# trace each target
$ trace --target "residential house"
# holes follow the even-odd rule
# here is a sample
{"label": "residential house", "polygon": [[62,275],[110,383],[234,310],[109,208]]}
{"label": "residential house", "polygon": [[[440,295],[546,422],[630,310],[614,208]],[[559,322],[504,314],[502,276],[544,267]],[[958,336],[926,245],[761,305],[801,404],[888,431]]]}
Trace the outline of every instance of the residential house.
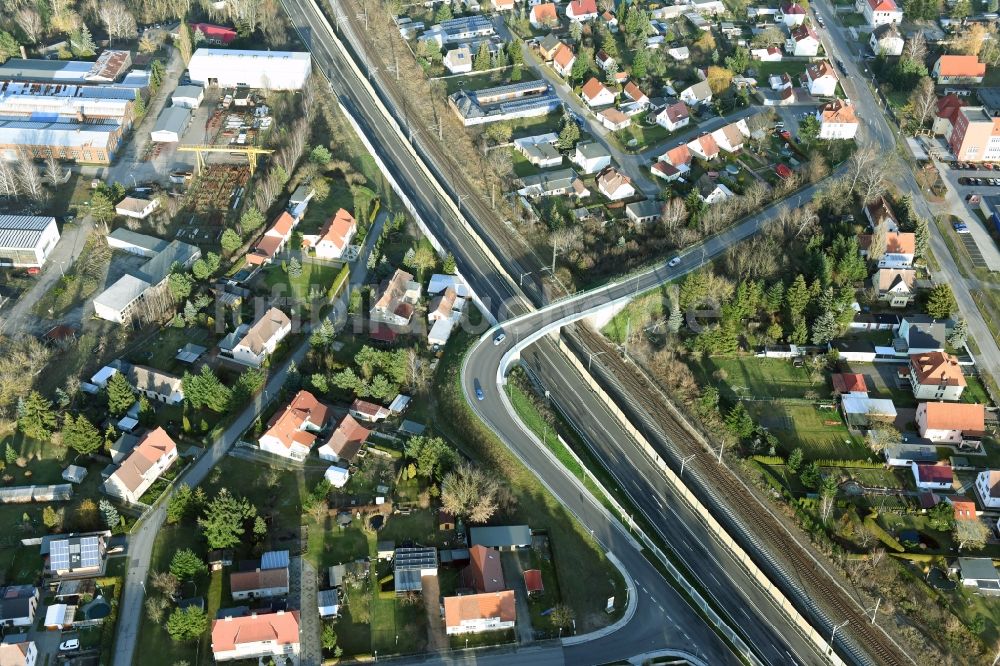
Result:
{"label": "residential house", "polygon": [[751,59],[763,62],[782,62],[783,56],[781,49],[776,46],[770,46],[766,48],[755,48],[750,50]]}
{"label": "residential house", "polygon": [[986,509],[1000,509],[1000,470],[981,470],[977,475],[975,485],[978,494],[983,504]]}
{"label": "residential house", "polygon": [[807,13],[804,7],[796,2],[784,2],[780,7],[780,11],[777,16],[777,20],[784,24],[788,28],[793,28],[802,25],[805,20]]}
{"label": "residential house", "polygon": [[433,323],[444,321],[449,321],[454,322],[459,318],[464,307],[465,299],[458,297],[457,291],[453,288],[448,288],[432,300],[428,309],[428,322]]}
{"label": "residential house", "polygon": [[740,121],[736,123],[730,123],[711,133],[711,136],[719,147],[729,153],[734,153],[738,152],[742,149],[745,137],[749,135],[749,130],[745,131],[741,130],[740,123],[746,128],[746,121]]}
{"label": "residential house", "polygon": [[115,210],[118,215],[129,217],[142,220],[149,216],[159,205],[158,199],[145,199],[133,197],[125,197],[122,201],[117,204]]}
{"label": "residential house", "polygon": [[626,205],[626,217],[634,224],[638,226],[644,226],[655,222],[660,219],[662,210],[662,203],[654,200],[643,200],[645,201],[631,203]]}
{"label": "residential house", "polygon": [[5,666],[35,666],[38,662],[38,650],[35,642],[31,640],[25,640],[14,642],[6,642],[0,643],[0,665]]}
{"label": "residential house", "polygon": [[690,113],[688,107],[684,102],[677,100],[672,100],[660,111],[655,115],[655,122],[659,125],[672,132],[687,126],[690,121]]}
{"label": "residential house", "polygon": [[830,97],[835,95],[839,78],[829,61],[823,60],[807,67],[804,75],[807,89],[811,95],[822,97]]}
{"label": "residential house", "polygon": [[690,49],[686,46],[680,46],[676,47],[672,47],[667,50],[667,54],[676,61],[680,62],[688,60],[690,57]]}
{"label": "residential house", "polygon": [[227,616],[213,621],[211,635],[213,656],[216,662],[249,659],[259,659],[289,657],[296,659],[300,649],[300,618],[299,611],[279,611],[275,613],[260,614],[254,613],[240,617]]}
{"label": "residential house", "polygon": [[596,179],[598,190],[606,197],[612,201],[617,201],[635,196],[635,189],[632,184],[630,178],[612,166],[608,166],[599,173]]}
{"label": "residential house", "polygon": [[728,10],[722,0],[689,0],[689,4],[693,7],[696,13],[701,16],[712,16],[725,13]]}
{"label": "residential house", "polygon": [[[892,421],[898,415],[891,399],[877,399],[871,398],[866,395],[849,394],[841,397],[841,409],[844,415],[846,424],[852,428],[866,428],[870,427],[873,419]],[[874,349],[872,349],[872,358],[874,358]]]}
{"label": "residential house", "polygon": [[[90,577],[103,573],[106,554],[106,538],[110,536],[110,531],[77,535],[72,534],[50,540],[48,544],[48,558],[45,573],[62,578],[73,578]],[[45,553],[45,542],[42,543],[42,553]]]}
{"label": "residential house", "polygon": [[[39,589],[32,585],[11,585],[0,590],[0,627],[29,627],[33,624],[40,595]],[[0,659],[0,664],[5,663]]]}
{"label": "residential house", "polygon": [[421,295],[421,285],[413,279],[412,275],[404,271],[397,269],[389,280],[384,285],[378,298],[370,310],[370,320],[375,322],[398,326],[408,326]]}
{"label": "residential house", "polygon": [[953,94],[947,94],[937,100],[935,115],[932,126],[932,130],[935,135],[944,135],[947,141],[949,140],[955,121],[955,117],[957,113],[965,104],[965,100],[960,96]]}
{"label": "residential house", "polygon": [[316,258],[330,260],[338,260],[342,258],[347,248],[357,232],[357,224],[355,218],[347,210],[340,208],[323,226],[316,235],[311,234],[303,236],[303,246],[313,248]]}
{"label": "residential house", "polygon": [[447,597],[444,600],[446,634],[451,635],[489,631],[497,631],[514,627],[516,618],[515,597],[513,590],[506,590],[497,592]]}
{"label": "residential house", "polygon": [[985,409],[982,404],[942,402],[922,402],[916,408],[916,421],[920,436],[933,442],[961,445],[967,440],[977,441],[985,432]]}
{"label": "residential house", "polygon": [[260,450],[295,460],[304,460],[309,453],[319,434],[326,426],[329,415],[329,408],[308,391],[300,390],[282,411],[272,416],[268,423],[268,427],[258,440]]}
{"label": "residential house", "polygon": [[493,7],[495,11],[501,12],[506,11],[513,11],[517,5],[516,0],[492,0]]}
{"label": "residential house", "polygon": [[1000,595],[1000,575],[991,558],[963,558],[959,557],[957,563],[958,573],[964,587],[974,588],[978,593],[989,596],[995,596]]}
{"label": "residential house", "polygon": [[903,318],[896,330],[896,338],[892,344],[898,352],[906,355],[923,353],[933,351],[943,351],[946,343],[947,335],[946,323],[924,315],[916,315]]}
{"label": "residential house", "polygon": [[911,268],[879,268],[873,278],[873,282],[878,294],[878,301],[887,303],[890,307],[899,308],[908,307],[913,301],[916,296],[914,286],[917,272]]}
{"label": "residential house", "polygon": [[789,36],[785,44],[786,52],[790,55],[795,56],[814,57],[818,54],[820,43],[818,36],[811,26],[803,24],[791,29]]}
{"label": "residential house", "polygon": [[615,103],[615,94],[603,84],[595,77],[591,77],[584,85],[581,90],[581,96],[588,106],[592,108],[609,105]]}
{"label": "residential house", "polygon": [[719,148],[717,143],[712,134],[705,134],[689,142],[687,146],[691,153],[705,160],[710,161],[716,159],[719,155]]}
{"label": "residential house", "polygon": [[966,497],[958,495],[948,495],[945,500],[953,507],[953,516],[955,521],[964,520],[976,520],[978,514],[975,502],[968,500]]}
{"label": "residential house", "polygon": [[516,193],[528,197],[557,196],[568,195],[579,199],[588,197],[590,193],[576,174],[572,169],[562,169],[518,178],[520,186]]}
{"label": "residential house", "polygon": [[506,589],[499,552],[481,545],[474,545],[469,549],[470,557],[470,563],[462,572],[462,586],[474,589],[480,593],[498,592]]}
{"label": "residential house", "polygon": [[611,156],[609,151],[602,145],[593,141],[577,143],[572,161],[581,167],[584,174],[597,173],[611,164]]}
{"label": "residential house", "polygon": [[986,70],[986,65],[979,61],[978,56],[972,55],[941,55],[932,67],[932,74],[938,85],[961,84],[979,84],[983,81]]}
{"label": "residential house", "polygon": [[792,90],[793,84],[791,77],[786,72],[781,74],[776,74],[769,76],[768,81],[771,90],[780,91]]}
{"label": "residential house", "polygon": [[858,395],[867,396],[868,390],[864,375],[859,373],[834,373],[831,378],[835,395]]}
{"label": "residential house", "polygon": [[650,101],[648,97],[639,87],[635,81],[630,80],[624,87],[623,92],[625,97],[631,101],[639,110],[644,110],[649,107]]}
{"label": "residential house", "polygon": [[890,206],[884,196],[879,196],[877,199],[863,208],[864,215],[868,221],[871,228],[875,229],[880,225],[885,225],[886,231],[891,232],[899,232],[898,219]]}
{"label": "residential house", "polygon": [[855,7],[858,12],[862,14],[871,28],[877,28],[882,25],[887,24],[897,24],[901,22],[903,17],[903,11],[899,8],[894,0],[856,0]]}
{"label": "residential house", "polygon": [[959,401],[967,383],[956,356],[939,351],[931,351],[918,354],[911,354],[909,358],[908,376],[915,398],[919,400],[946,401]]}
{"label": "residential house", "polygon": [[682,174],[687,173],[690,169],[690,165],[692,161],[692,151],[688,144],[683,144],[667,151],[659,157],[659,161],[672,166]]}
{"label": "residential house", "polygon": [[529,163],[541,168],[549,168],[560,166],[562,162],[562,154],[556,149],[555,144],[559,136],[553,132],[539,135],[514,139],[515,150],[522,154]]}
{"label": "residential house", "polygon": [[356,419],[367,422],[377,422],[383,420],[389,416],[391,412],[388,408],[380,405],[359,399],[355,399],[349,407],[349,414]]}
{"label": "residential house", "polygon": [[291,332],[292,324],[290,318],[282,311],[277,308],[271,307],[250,326],[242,331],[240,326],[232,337],[236,341],[234,345],[223,348],[223,354],[236,362],[256,368],[260,368],[269,356],[274,353],[278,345]]}
{"label": "residential house", "polygon": [[320,459],[335,462],[351,462],[357,455],[369,436],[371,431],[363,426],[351,415],[347,414],[343,418],[329,438],[317,451]]}
{"label": "residential house", "polygon": [[670,163],[662,161],[657,161],[651,165],[650,170],[651,174],[668,182],[673,182],[679,180],[681,176],[681,172]]}
{"label": "residential house", "polygon": [[820,124],[820,130],[818,138],[825,140],[845,140],[854,139],[858,129],[859,123],[855,113],[854,106],[847,101],[837,98],[823,106],[816,112],[816,117]]}
{"label": "residential house", "polygon": [[869,39],[869,46],[874,54],[886,56],[900,56],[904,47],[904,40],[898,28],[896,23],[885,23],[875,28],[872,32]]}
{"label": "residential house", "polygon": [[681,100],[692,106],[699,104],[711,102],[713,94],[710,86],[707,80],[700,81],[690,86],[682,91],[679,96]]}
{"label": "residential house", "polygon": [[612,131],[617,131],[625,128],[631,125],[631,117],[618,109],[611,107],[602,110],[597,113],[598,118],[603,126]]}
{"label": "residential house", "polygon": [[609,73],[617,70],[618,66],[616,59],[611,56],[605,51],[603,49],[598,51],[595,57],[595,62],[600,69],[606,73]]}
{"label": "residential house", "polygon": [[563,42],[553,33],[548,33],[538,44],[539,55],[547,62],[552,60],[559,47]]}
{"label": "residential house", "polygon": [[572,22],[585,22],[597,19],[598,15],[598,10],[596,0],[571,0],[566,7],[566,16]]}
{"label": "residential house", "polygon": [[263,266],[271,263],[276,255],[284,248],[295,226],[297,226],[298,220],[286,211],[283,211],[276,221],[270,226],[246,257],[247,264],[251,266]]}
{"label": "residential house", "polygon": [[[912,267],[915,254],[915,234],[911,232],[886,232],[885,237],[885,245],[883,254],[878,261],[878,268],[908,268]],[[861,234],[859,238],[859,246],[862,256],[868,256],[873,238],[873,234]]]}
{"label": "residential house", "polygon": [[529,597],[545,592],[545,587],[542,583],[542,573],[540,569],[526,569],[522,576],[524,579],[524,591],[527,592]]}
{"label": "residential house", "polygon": [[136,365],[130,367],[126,375],[134,390],[140,395],[152,400],[169,405],[179,404],[184,398],[182,379],[174,375],[144,366]]}
{"label": "residential house", "polygon": [[600,19],[603,24],[607,26],[612,33],[617,33],[618,29],[618,21],[614,14],[609,11],[605,11],[601,16]]}
{"label": "residential house", "polygon": [[529,14],[529,21],[531,26],[536,29],[540,29],[546,27],[553,27],[557,26],[559,21],[555,3],[542,3],[531,7]]}
{"label": "residential house", "polygon": [[230,581],[231,595],[234,600],[239,600],[261,598],[269,598],[283,596],[289,594],[289,572],[287,566],[283,568],[266,569],[258,568],[251,571],[239,571],[230,573]]}
{"label": "residential house", "polygon": [[442,62],[446,69],[452,74],[460,74],[472,72],[473,66],[473,55],[468,44],[462,44],[456,48],[448,51],[443,58]]}
{"label": "residential house", "polygon": [[734,194],[726,185],[714,181],[706,175],[699,178],[696,184],[699,198],[704,202],[709,205],[717,203],[734,196]]}
{"label": "residential house", "polygon": [[141,497],[149,488],[174,462],[178,457],[176,444],[161,426],[145,435],[131,452],[105,482],[103,488],[105,492],[132,504],[137,503]]}
{"label": "residential house", "polygon": [[915,481],[916,485],[919,490],[941,491],[952,490],[954,483],[954,477],[952,468],[948,463],[927,464],[923,464],[912,462],[911,468]]}
{"label": "residential house", "polygon": [[473,527],[469,529],[469,541],[471,545],[482,545],[490,548],[513,551],[522,548],[528,548],[531,544],[531,532],[528,525],[505,525],[502,526]]}
{"label": "residential house", "polygon": [[562,76],[567,78],[571,75],[572,69],[576,61],[576,56],[572,48],[560,42],[552,58],[552,66],[554,70]]}

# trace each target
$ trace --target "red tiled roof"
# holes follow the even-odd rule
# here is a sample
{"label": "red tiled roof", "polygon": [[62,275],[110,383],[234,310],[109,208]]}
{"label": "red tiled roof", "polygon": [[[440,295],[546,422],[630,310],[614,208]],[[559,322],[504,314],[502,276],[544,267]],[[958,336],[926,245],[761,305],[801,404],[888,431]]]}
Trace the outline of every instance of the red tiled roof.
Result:
{"label": "red tiled roof", "polygon": [[782,14],[789,15],[805,15],[806,13],[805,9],[800,5],[796,3],[786,3],[781,6]]}
{"label": "red tiled roof", "polygon": [[832,375],[833,385],[834,391],[839,393],[864,392],[868,392],[864,375],[856,373],[838,373]]}
{"label": "red tiled roof", "polygon": [[243,617],[230,617],[214,621],[212,625],[212,647],[214,652],[233,651],[237,646],[267,641],[272,641],[280,645],[291,645],[299,643],[299,611],[280,611],[276,613],[259,615],[255,614]]}
{"label": "red tiled roof", "polygon": [[945,483],[951,483],[954,477],[951,465],[939,463],[937,464],[916,464],[918,477],[922,482]]}
{"label": "red tiled roof", "polygon": [[533,569],[524,571],[523,576],[527,593],[543,592],[544,590],[541,571],[536,569]]}
{"label": "red tiled roof", "polygon": [[598,97],[604,91],[609,90],[595,77],[591,77],[584,85],[581,90],[582,96],[588,100],[592,100]]}
{"label": "red tiled roof", "polygon": [[959,386],[966,386],[966,380],[956,357],[939,351],[934,351],[921,354],[910,354],[910,365],[914,370],[914,374],[919,384]]}
{"label": "red tiled roof", "polygon": [[974,55],[943,55],[938,59],[937,70],[939,76],[953,77],[957,76],[972,77],[980,77],[985,75],[986,67],[984,63],[979,62],[978,57]]}
{"label": "red tiled roof", "polygon": [[481,545],[476,545],[469,548],[470,563],[463,572],[463,576],[468,586],[474,588],[477,592],[484,593],[503,591],[506,587],[499,552]]}
{"label": "red tiled roof", "polygon": [[512,622],[516,620],[515,598],[512,589],[499,592],[471,595],[448,597],[444,599],[446,627],[456,627],[461,626],[462,621],[490,618],[497,618],[504,622]]}
{"label": "red tiled roof", "polygon": [[975,502],[971,501],[964,497],[960,496],[949,496],[948,499],[952,505],[954,510],[954,516],[955,520],[972,520],[976,519],[976,506]]}
{"label": "red tiled roof", "polygon": [[985,429],[985,407],[981,404],[961,403],[929,402],[921,404],[926,410],[926,428],[932,430],[953,430],[971,433],[982,433]]}
{"label": "red tiled roof", "polygon": [[369,436],[371,431],[360,424],[348,413],[331,435],[326,445],[339,457],[349,461],[355,456]]}
{"label": "red tiled roof", "polygon": [[282,412],[275,415],[271,420],[264,436],[274,437],[289,450],[294,442],[310,447],[316,438],[315,434],[305,431],[307,422],[318,428],[322,428],[326,422],[328,411],[328,407],[316,399],[314,395],[307,391],[300,390]]}
{"label": "red tiled roof", "polygon": [[235,40],[238,35],[237,31],[234,29],[207,23],[192,23],[189,27],[192,34],[196,31],[200,30],[209,40],[217,40],[225,45]]}
{"label": "red tiled roof", "polygon": [[629,81],[625,86],[623,92],[628,98],[634,101],[638,101],[646,97],[645,93],[643,93],[637,84],[633,81]]}
{"label": "red tiled roof", "polygon": [[556,5],[552,3],[546,3],[537,5],[531,9],[531,14],[535,22],[541,23],[558,20]]}
{"label": "red tiled roof", "polygon": [[572,49],[568,46],[566,44],[560,43],[553,57],[553,62],[563,68],[569,67],[576,57]]}
{"label": "red tiled roof", "polygon": [[567,7],[567,15],[569,16],[571,11],[573,16],[579,17],[580,16],[597,13],[597,7],[596,0],[572,0]]}
{"label": "red tiled roof", "polygon": [[893,0],[867,0],[869,6],[873,12],[894,12],[899,10],[896,4]]}

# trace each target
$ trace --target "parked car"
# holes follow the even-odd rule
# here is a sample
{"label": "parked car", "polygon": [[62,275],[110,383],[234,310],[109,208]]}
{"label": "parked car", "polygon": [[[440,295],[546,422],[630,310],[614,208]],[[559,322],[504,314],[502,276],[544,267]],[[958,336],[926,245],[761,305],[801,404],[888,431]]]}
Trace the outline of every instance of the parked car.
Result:
{"label": "parked car", "polygon": [[961,222],[957,222],[952,225],[955,231],[960,234],[966,234],[971,233],[967,225]]}
{"label": "parked car", "polygon": [[59,646],[59,651],[71,651],[79,649],[80,644],[78,639],[68,639],[68,640],[61,642]]}

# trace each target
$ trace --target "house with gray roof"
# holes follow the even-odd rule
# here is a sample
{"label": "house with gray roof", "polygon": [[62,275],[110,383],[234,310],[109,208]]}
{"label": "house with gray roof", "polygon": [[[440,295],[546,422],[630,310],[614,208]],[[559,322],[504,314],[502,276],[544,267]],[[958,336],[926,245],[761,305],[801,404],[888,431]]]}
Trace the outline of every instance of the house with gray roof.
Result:
{"label": "house with gray roof", "polygon": [[0,266],[8,266],[18,268],[40,268],[57,244],[60,237],[55,217],[16,215],[0,215]]}
{"label": "house with gray roof", "polygon": [[173,106],[164,109],[159,116],[153,129],[150,134],[151,141],[161,143],[174,143],[179,142],[191,119],[191,109],[178,106]]}
{"label": "house with gray roof", "polygon": [[509,526],[474,527],[469,530],[470,546],[480,545],[501,550],[511,550],[531,546],[531,532],[528,525],[513,525]]}
{"label": "house with gray roof", "polygon": [[520,195],[530,197],[557,196],[566,195],[582,198],[587,197],[590,193],[579,178],[574,170],[566,168],[523,177],[519,179],[520,185],[517,191]]}

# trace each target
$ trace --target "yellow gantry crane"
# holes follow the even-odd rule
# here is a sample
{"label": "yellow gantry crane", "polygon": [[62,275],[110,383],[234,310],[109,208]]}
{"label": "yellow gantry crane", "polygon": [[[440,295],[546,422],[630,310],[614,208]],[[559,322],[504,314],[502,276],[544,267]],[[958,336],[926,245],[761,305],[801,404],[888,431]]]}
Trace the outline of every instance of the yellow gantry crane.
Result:
{"label": "yellow gantry crane", "polygon": [[256,168],[259,155],[271,154],[275,150],[261,148],[254,146],[231,145],[227,146],[193,145],[188,146],[179,146],[178,150],[184,152],[194,152],[196,155],[196,165],[198,175],[206,166],[205,157],[205,153],[221,152],[236,153],[242,153],[247,156],[249,163],[250,174],[252,178]]}

